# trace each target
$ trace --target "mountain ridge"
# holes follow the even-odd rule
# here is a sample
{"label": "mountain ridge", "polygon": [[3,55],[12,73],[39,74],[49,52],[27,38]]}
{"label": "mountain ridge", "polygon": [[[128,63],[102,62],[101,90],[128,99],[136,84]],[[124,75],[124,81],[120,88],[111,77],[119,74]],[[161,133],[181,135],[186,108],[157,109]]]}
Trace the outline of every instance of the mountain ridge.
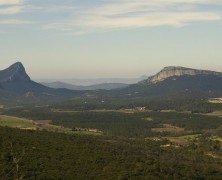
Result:
{"label": "mountain ridge", "polygon": [[62,88],[73,90],[81,90],[79,91],[84,90],[110,90],[114,89],[123,88],[129,85],[130,84],[118,83],[105,83],[97,84],[86,86],[74,85],[58,81],[54,82],[48,83],[43,82],[39,83],[41,84],[48,87],[57,89]]}
{"label": "mountain ridge", "polygon": [[16,82],[20,81],[22,82],[27,81],[25,82],[30,81],[32,80],[30,78],[26,72],[26,71],[22,63],[21,62],[17,62],[13,64],[4,70],[1,70],[0,73],[0,83],[11,82]]}
{"label": "mountain ridge", "polygon": [[177,77],[185,75],[193,76],[198,75],[212,75],[222,77],[222,72],[219,72],[207,70],[203,70],[188,68],[180,66],[166,66],[168,67],[164,67],[161,71],[154,75],[149,77],[149,78],[144,80],[138,83],[150,84],[154,83],[154,84],[165,80],[166,79],[172,77]]}
{"label": "mountain ridge", "polygon": [[31,80],[31,79],[26,72],[24,67],[22,63],[20,62],[16,62],[7,68],[3,70],[0,71],[0,102],[3,103],[3,102],[10,103],[15,103],[20,102],[18,103],[31,102],[52,101],[62,99],[67,99],[71,97],[74,97],[80,93],[84,93],[66,89],[56,89],[50,88]]}
{"label": "mountain ridge", "polygon": [[222,73],[214,71],[200,70],[182,67],[174,66],[166,67],[157,74],[135,84],[120,88],[111,90],[92,90],[88,91],[84,90],[71,90],[63,88],[64,89],[54,89],[32,81],[26,73],[25,69],[21,63],[17,62],[8,68],[4,70],[0,71],[0,102],[13,103],[45,103],[51,101],[66,100],[75,99],[76,97],[80,97],[90,95],[98,97],[102,97],[104,96],[112,98],[118,97],[119,98],[135,98],[146,97],[151,98],[155,97],[178,96],[185,95],[189,97],[196,97],[200,96],[209,97],[217,97],[222,96]]}

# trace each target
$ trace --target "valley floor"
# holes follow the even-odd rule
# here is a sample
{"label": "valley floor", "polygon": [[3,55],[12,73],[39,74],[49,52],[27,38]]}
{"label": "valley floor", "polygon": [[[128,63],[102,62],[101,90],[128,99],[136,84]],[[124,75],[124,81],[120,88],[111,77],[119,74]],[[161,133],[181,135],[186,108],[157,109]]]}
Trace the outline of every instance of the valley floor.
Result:
{"label": "valley floor", "polygon": [[220,179],[222,176],[222,126],[222,118],[220,116],[211,116],[200,114],[193,114],[189,112],[161,111],[161,112],[133,110],[109,110],[75,111],[57,110],[47,107],[17,107],[19,108],[4,109],[0,118],[0,176],[4,179],[86,179],[199,179]]}

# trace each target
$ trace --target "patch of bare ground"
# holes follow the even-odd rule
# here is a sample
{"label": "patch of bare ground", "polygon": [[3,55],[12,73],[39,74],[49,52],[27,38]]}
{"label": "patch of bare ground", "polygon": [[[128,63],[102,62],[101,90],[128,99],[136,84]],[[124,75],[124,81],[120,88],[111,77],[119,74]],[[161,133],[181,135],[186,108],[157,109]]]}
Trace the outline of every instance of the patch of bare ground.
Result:
{"label": "patch of bare ground", "polygon": [[157,137],[147,137],[146,140],[161,141],[164,139]]}
{"label": "patch of bare ground", "polygon": [[145,138],[147,139],[155,141],[164,141],[162,140],[166,139],[170,142],[169,143],[161,145],[160,146],[160,147],[165,148],[172,147],[177,148],[181,146],[185,146],[189,145],[189,140],[187,138],[173,137],[165,137],[161,138],[157,137],[148,137],[150,138]]}
{"label": "patch of bare ground", "polygon": [[212,98],[208,100],[209,103],[218,104],[222,104],[222,98],[221,97],[219,98]]}
{"label": "patch of bare ground", "polygon": [[190,114],[193,112],[191,111],[176,111],[177,113]]}
{"label": "patch of bare ground", "polygon": [[101,142],[103,142],[110,144],[114,144],[119,142],[116,140],[112,140],[108,139],[110,140],[104,140]]}
{"label": "patch of bare ground", "polygon": [[116,110],[110,109],[111,110],[107,109],[97,109],[93,110],[88,110],[91,112],[116,112],[120,110]]}
{"label": "patch of bare ground", "polygon": [[87,128],[74,128],[73,131],[82,131],[96,133],[102,133],[102,131],[97,129]]}
{"label": "patch of bare ground", "polygon": [[179,145],[171,144],[164,144],[166,145],[161,145],[160,147],[165,148],[172,147],[177,148],[181,147]]}
{"label": "patch of bare ground", "polygon": [[207,152],[209,153],[206,153],[206,155],[211,157],[215,159],[221,159],[222,161],[222,157],[211,152]]}
{"label": "patch of bare ground", "polygon": [[101,109],[89,110],[85,111],[69,110],[53,109],[51,109],[52,112],[63,113],[72,113],[87,112],[99,112],[97,113],[102,112],[113,112],[126,113],[130,113],[128,114],[132,113],[147,112],[152,112],[152,110],[142,109],[144,108],[137,108],[139,107],[132,109]]}
{"label": "patch of bare ground", "polygon": [[176,134],[180,134],[185,132],[185,129],[183,128],[179,128],[181,127],[174,126],[170,124],[160,124],[164,127],[156,128],[155,128],[150,129],[154,132],[162,132],[160,133],[165,132],[167,132]]}
{"label": "patch of bare ground", "polygon": [[173,137],[169,137],[167,138],[173,145],[174,146],[185,146],[189,145],[189,140],[184,138]]}
{"label": "patch of bare ground", "polygon": [[38,129],[35,127],[29,127],[23,128],[19,127],[21,128],[18,127],[19,129],[24,130],[31,130],[36,131]]}
{"label": "patch of bare ground", "polygon": [[51,109],[52,112],[63,113],[70,113],[83,112],[81,111],[71,110],[67,110],[55,109]]}
{"label": "patch of bare ground", "polygon": [[118,110],[113,109],[107,110],[109,109],[104,109],[90,110],[90,112],[116,112],[123,113],[127,113],[131,114],[132,113],[147,112],[153,112],[150,110],[143,109],[137,108],[133,109],[116,109]]}
{"label": "patch of bare ground", "polygon": [[170,112],[178,112],[176,110],[170,109],[166,109],[164,110],[159,111],[162,112],[167,112],[165,113]]}
{"label": "patch of bare ground", "polygon": [[146,118],[142,118],[142,120],[149,121],[153,121],[154,119],[150,117],[144,117]]}
{"label": "patch of bare ground", "polygon": [[97,109],[93,110],[90,110],[90,112],[114,112],[127,113],[131,114],[136,112],[136,110],[132,109],[117,109],[119,110],[113,109]]}
{"label": "patch of bare ground", "polygon": [[203,115],[214,116],[222,117],[222,110],[218,111],[214,111],[210,113],[203,113]]}
{"label": "patch of bare ground", "polygon": [[36,120],[35,123],[40,124],[49,124],[53,121],[49,120]]}

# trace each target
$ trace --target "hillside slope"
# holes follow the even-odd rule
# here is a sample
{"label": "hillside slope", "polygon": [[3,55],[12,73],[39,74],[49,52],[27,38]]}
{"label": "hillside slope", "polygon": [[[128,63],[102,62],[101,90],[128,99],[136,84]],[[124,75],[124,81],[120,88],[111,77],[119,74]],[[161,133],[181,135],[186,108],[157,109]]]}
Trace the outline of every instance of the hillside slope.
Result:
{"label": "hillside slope", "polygon": [[65,89],[56,89],[50,88],[35,82],[31,80],[31,79],[26,72],[24,67],[21,62],[16,62],[16,63],[12,65],[8,68],[4,70],[0,71],[0,100],[2,103],[29,102],[34,102],[52,100],[62,99],[78,95],[82,92],[73,91]]}

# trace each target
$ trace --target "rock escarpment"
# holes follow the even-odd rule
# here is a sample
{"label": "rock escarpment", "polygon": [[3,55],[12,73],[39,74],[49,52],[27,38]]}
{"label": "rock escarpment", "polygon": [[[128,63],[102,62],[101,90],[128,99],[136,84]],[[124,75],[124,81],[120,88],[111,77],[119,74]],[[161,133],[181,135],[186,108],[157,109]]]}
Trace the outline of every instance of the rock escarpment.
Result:
{"label": "rock escarpment", "polygon": [[157,83],[171,77],[176,77],[186,75],[194,76],[197,75],[213,75],[217,76],[222,77],[222,73],[220,72],[211,71],[205,70],[200,70],[188,68],[175,66],[168,66],[170,67],[166,67],[160,71],[160,72],[153,76],[152,76],[145,80],[140,83],[146,83],[150,84],[153,83]]}

